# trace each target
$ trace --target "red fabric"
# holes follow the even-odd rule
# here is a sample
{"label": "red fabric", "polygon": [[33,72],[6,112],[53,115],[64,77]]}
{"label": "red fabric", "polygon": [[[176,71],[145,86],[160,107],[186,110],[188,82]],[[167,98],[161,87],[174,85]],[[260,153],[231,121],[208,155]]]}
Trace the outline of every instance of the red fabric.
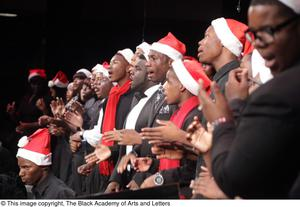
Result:
{"label": "red fabric", "polygon": [[248,28],[248,26],[240,22],[233,19],[226,19],[227,24],[229,28],[232,32],[239,40],[243,46],[242,54],[242,57],[248,54],[252,53],[252,52],[254,48],[252,43],[248,41],[245,35],[245,32]]}
{"label": "red fabric", "polygon": [[[185,119],[190,112],[196,107],[199,105],[198,97],[194,96],[190,98],[185,102],[183,104],[172,116],[170,119],[177,127],[181,128],[183,124]],[[180,167],[180,160],[170,159],[160,159],[159,170],[159,171],[164,170],[173,169],[179,167]]]}
{"label": "red fabric", "polygon": [[[118,86],[113,87],[110,91],[107,103],[103,120],[102,130],[102,134],[108,131],[112,131],[115,127],[116,116],[117,106],[119,102],[120,97],[124,94],[129,90],[131,86],[131,82],[127,81],[124,85],[120,87]],[[111,174],[114,168],[114,166],[112,160],[108,159],[99,163],[100,174],[105,175],[107,176]],[[106,146],[113,146],[114,142],[112,141],[106,141],[102,139],[100,143]]]}
{"label": "red fabric", "polygon": [[29,80],[33,77],[36,76],[40,76],[40,77],[45,79],[47,78],[46,73],[44,69],[30,69],[29,72],[28,80]]}
{"label": "red fabric", "polygon": [[182,54],[183,56],[186,52],[186,48],[185,44],[180,41],[179,41],[170,31],[167,35],[158,41],[159,43],[170,46],[171,47]]}

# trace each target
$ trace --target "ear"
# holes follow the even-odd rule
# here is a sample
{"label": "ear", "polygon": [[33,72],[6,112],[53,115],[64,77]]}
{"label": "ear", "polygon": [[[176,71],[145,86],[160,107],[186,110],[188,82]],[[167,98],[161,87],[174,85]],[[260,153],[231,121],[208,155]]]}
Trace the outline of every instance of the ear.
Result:
{"label": "ear", "polygon": [[169,57],[168,62],[169,67],[172,67],[172,62],[174,61],[170,58]]}
{"label": "ear", "polygon": [[180,82],[179,89],[182,94],[186,89]]}
{"label": "ear", "polygon": [[126,73],[129,73],[129,70],[131,66],[129,63],[126,68]]}
{"label": "ear", "polygon": [[49,171],[49,167],[47,166],[42,166],[41,169],[42,167],[42,171],[47,173]]}

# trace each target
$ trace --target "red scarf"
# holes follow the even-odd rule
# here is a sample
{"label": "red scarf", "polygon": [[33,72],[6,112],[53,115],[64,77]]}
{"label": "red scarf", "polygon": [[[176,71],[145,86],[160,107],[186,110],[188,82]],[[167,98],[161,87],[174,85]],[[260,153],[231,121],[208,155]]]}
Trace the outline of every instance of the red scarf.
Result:
{"label": "red scarf", "polygon": [[[193,96],[183,103],[183,105],[171,116],[170,121],[172,121],[177,127],[181,128],[183,124],[185,119],[190,112],[196,107],[200,104],[199,103],[197,96]],[[164,170],[172,169],[180,167],[180,160],[172,159],[167,159],[163,158],[165,159],[160,159],[159,170],[159,171]]]}
{"label": "red scarf", "polygon": [[[118,85],[112,88],[110,91],[108,98],[107,104],[105,109],[105,113],[103,118],[102,133],[104,133],[108,131],[112,131],[115,127],[117,106],[119,102],[120,97],[124,94],[130,89],[131,85],[131,81],[129,79],[123,86],[119,87]],[[112,174],[114,167],[113,160],[109,159],[99,163],[99,166],[100,174],[107,176]],[[106,146],[113,146],[114,142],[112,141],[106,141],[102,139],[100,143]]]}

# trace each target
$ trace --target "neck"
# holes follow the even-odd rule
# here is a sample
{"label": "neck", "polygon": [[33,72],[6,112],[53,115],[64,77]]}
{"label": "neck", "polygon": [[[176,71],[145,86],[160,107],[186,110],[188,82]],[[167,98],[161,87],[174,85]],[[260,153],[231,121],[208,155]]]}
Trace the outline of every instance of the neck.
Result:
{"label": "neck", "polygon": [[120,87],[121,87],[129,80],[129,76],[125,75],[127,76],[117,82]]}
{"label": "neck", "polygon": [[45,179],[49,174],[49,172],[45,170],[46,171],[43,171],[42,175],[38,182],[37,182],[35,186],[40,185],[38,184],[42,183],[43,179],[44,181]]}
{"label": "neck", "polygon": [[230,54],[224,53],[223,54],[219,56],[216,60],[212,62],[212,64],[216,71],[218,72],[223,66],[232,61],[237,60],[237,57],[231,53]]}
{"label": "neck", "polygon": [[186,90],[181,94],[180,99],[178,104],[177,104],[179,108],[185,103],[183,102],[185,102],[190,98],[194,96],[194,95],[189,92],[189,91]]}

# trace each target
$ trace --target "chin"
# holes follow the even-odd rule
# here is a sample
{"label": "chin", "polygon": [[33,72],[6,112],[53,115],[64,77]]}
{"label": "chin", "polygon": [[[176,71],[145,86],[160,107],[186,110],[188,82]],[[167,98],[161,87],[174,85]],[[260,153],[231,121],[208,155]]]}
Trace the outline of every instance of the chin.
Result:
{"label": "chin", "polygon": [[165,101],[168,105],[175,104],[173,101],[166,99],[165,100]]}

